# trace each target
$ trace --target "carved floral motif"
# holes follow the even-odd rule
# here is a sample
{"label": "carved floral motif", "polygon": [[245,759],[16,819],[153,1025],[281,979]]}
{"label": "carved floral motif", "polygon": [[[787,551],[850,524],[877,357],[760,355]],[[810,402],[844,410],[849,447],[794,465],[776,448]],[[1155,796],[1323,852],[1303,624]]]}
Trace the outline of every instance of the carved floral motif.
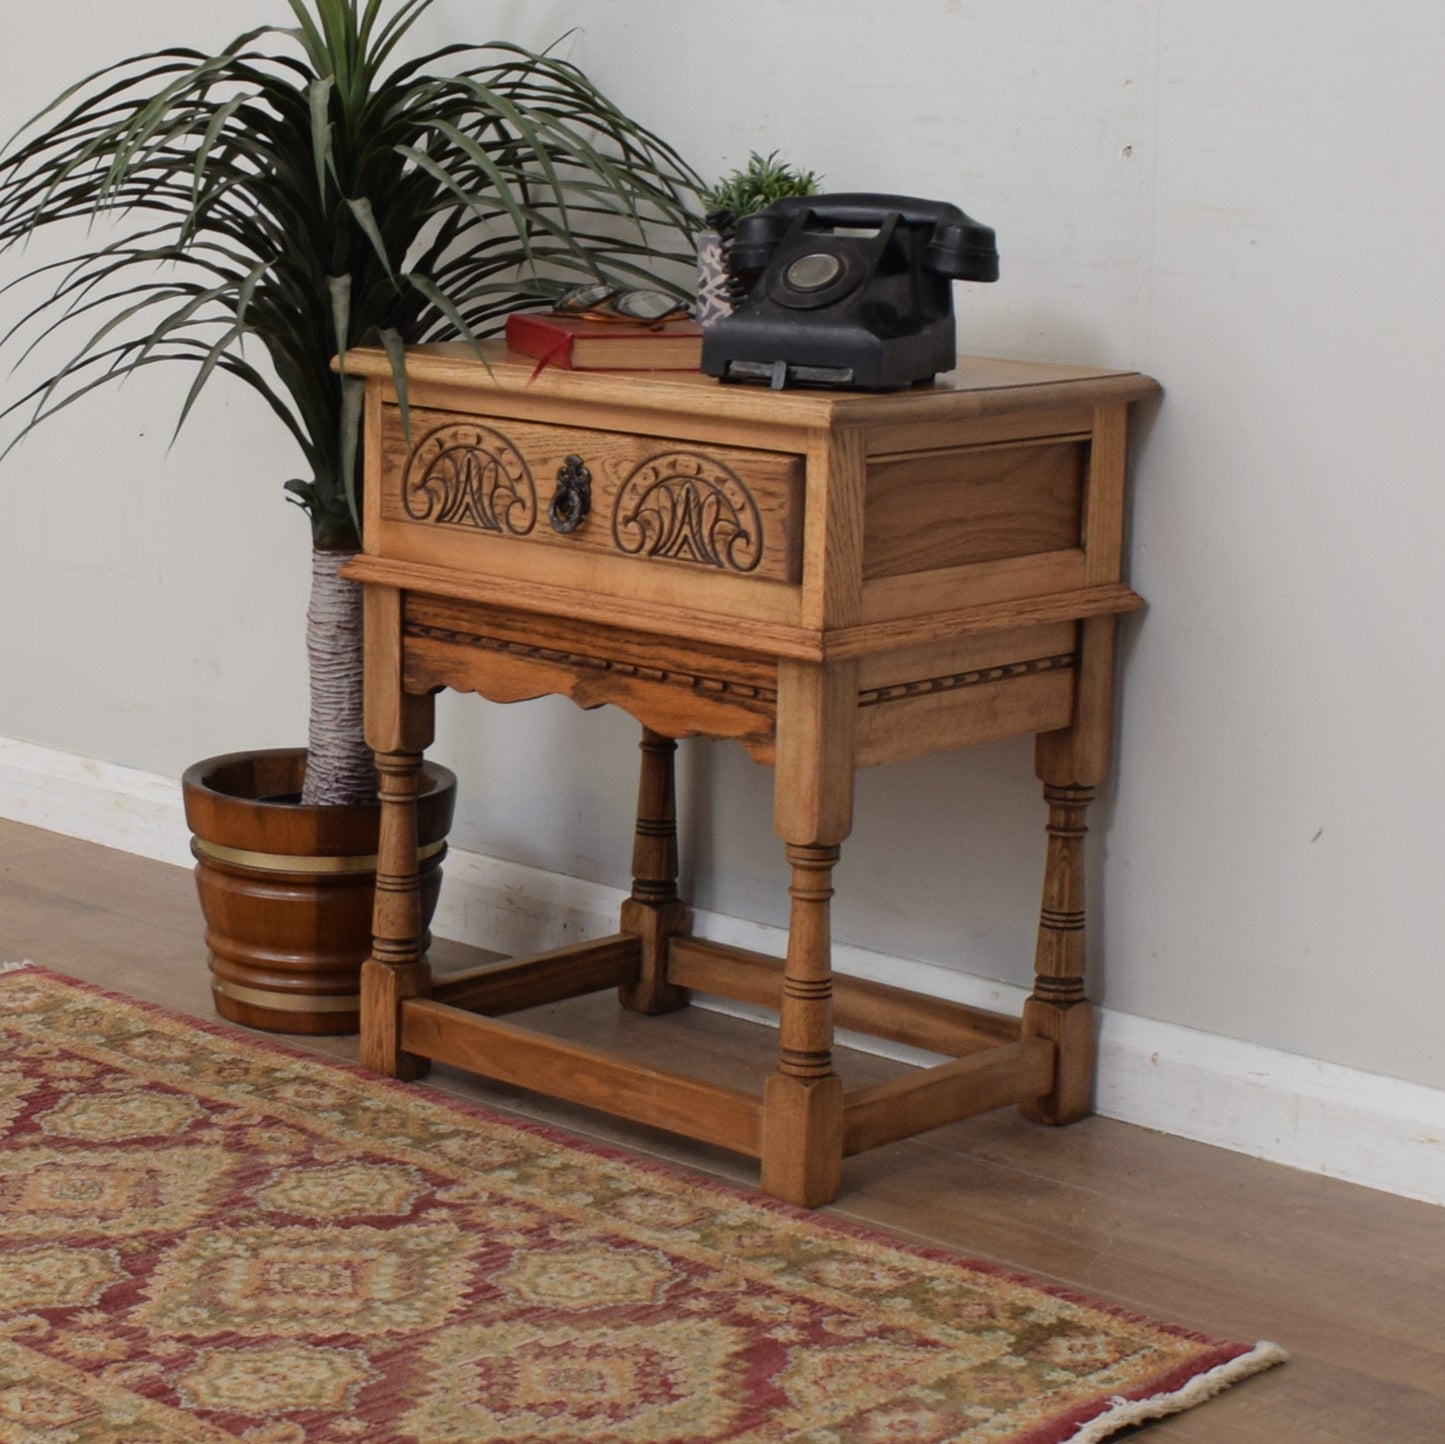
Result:
{"label": "carved floral motif", "polygon": [[697,452],[675,450],[654,456],[637,467],[621,486],[614,509],[613,534],[617,547],[626,554],[671,559],[741,573],[755,571],[764,554],[763,523],[754,497],[736,473],[715,458]]}
{"label": "carved floral motif", "polygon": [[526,460],[505,435],[491,428],[470,422],[445,424],[431,432],[416,445],[408,460],[401,496],[408,515],[415,520],[524,536],[531,532],[537,518],[536,488]]}

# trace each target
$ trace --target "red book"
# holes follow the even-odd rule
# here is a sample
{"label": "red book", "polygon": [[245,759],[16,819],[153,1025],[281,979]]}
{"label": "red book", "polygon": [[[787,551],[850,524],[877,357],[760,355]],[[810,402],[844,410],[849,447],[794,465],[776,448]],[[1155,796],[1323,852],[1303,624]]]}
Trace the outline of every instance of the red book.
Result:
{"label": "red book", "polygon": [[642,322],[592,320],[553,313],[515,313],[508,316],[505,335],[509,349],[537,358],[543,363],[570,369],[697,370],[701,364],[702,327],[691,320],[669,321],[653,328]]}

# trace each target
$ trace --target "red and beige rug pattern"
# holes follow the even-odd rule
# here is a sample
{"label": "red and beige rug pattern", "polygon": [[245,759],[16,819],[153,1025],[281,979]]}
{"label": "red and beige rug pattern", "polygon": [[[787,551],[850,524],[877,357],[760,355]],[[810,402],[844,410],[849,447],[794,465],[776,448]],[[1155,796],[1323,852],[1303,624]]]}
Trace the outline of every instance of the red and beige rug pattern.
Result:
{"label": "red and beige rug pattern", "polygon": [[1119,1428],[1183,1408],[1283,1357],[1275,1347],[1229,1344],[1139,1318],[986,1265],[906,1244],[482,1112],[477,1108],[119,998],[30,966],[0,973],[0,1442],[11,1444],[481,1444],[488,1441],[607,1444],[852,1444],[1041,1444],[1102,1439]]}

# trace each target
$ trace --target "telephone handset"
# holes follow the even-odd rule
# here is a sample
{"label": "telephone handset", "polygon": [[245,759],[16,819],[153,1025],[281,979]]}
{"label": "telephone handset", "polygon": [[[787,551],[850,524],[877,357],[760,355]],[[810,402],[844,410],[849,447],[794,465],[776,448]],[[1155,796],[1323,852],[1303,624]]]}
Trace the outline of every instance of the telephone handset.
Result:
{"label": "telephone handset", "polygon": [[787,198],[738,223],[731,258],[732,269],[748,287],[747,297],[734,314],[705,330],[702,370],[727,380],[760,380],[779,387],[792,383],[890,389],[925,379],[954,365],[953,280],[995,281],[999,272],[994,232],[951,204],[898,196],[862,193]]}

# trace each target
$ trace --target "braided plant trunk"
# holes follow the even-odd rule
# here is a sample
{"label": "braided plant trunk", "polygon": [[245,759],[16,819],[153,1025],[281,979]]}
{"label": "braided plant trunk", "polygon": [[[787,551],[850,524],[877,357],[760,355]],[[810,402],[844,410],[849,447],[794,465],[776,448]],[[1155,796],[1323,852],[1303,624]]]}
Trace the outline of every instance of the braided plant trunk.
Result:
{"label": "braided plant trunk", "polygon": [[307,644],[311,688],[308,760],[301,802],[308,805],[349,804],[375,801],[377,790],[374,758],[363,737],[362,602],[360,585],[339,576],[340,569],[355,552],[314,549],[310,601],[307,616]]}

